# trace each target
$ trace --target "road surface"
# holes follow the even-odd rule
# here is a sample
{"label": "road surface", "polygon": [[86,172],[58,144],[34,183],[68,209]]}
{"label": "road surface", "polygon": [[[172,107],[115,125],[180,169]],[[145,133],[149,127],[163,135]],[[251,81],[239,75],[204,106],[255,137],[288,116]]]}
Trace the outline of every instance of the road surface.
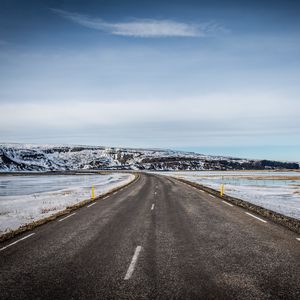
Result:
{"label": "road surface", "polygon": [[284,228],[236,206],[231,205],[176,180],[156,175],[142,174],[138,181],[110,196],[75,211],[70,214],[17,237],[0,245],[0,299],[6,299],[300,299],[300,241],[298,235]]}

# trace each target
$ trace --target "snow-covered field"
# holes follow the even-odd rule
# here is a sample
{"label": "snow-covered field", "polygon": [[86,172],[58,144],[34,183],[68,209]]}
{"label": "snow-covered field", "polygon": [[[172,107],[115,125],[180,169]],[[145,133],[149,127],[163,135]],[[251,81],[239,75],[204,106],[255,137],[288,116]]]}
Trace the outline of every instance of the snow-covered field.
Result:
{"label": "snow-covered field", "polygon": [[178,177],[210,187],[214,189],[219,190],[222,183],[225,185],[225,194],[245,200],[249,202],[288,216],[298,219],[300,219],[300,172],[275,172],[261,171],[263,172],[253,171],[200,171],[198,172],[169,172],[159,173],[164,175]]}
{"label": "snow-covered field", "polygon": [[134,179],[134,175],[130,174],[124,174],[117,173],[105,175],[41,175],[19,176],[4,175],[0,177],[0,234],[16,229],[21,226],[51,215],[59,211],[63,210],[68,206],[73,205],[83,200],[91,198],[91,186],[94,185],[95,191],[95,197],[103,194],[118,186],[126,184]]}

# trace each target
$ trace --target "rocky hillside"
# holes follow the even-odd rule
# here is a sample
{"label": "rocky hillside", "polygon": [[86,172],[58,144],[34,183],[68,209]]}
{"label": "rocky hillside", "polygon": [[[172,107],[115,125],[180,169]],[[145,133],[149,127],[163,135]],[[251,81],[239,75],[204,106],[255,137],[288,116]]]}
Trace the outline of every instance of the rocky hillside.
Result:
{"label": "rocky hillside", "polygon": [[17,171],[44,171],[67,170],[83,170],[87,169],[100,170],[171,170],[256,170],[272,169],[299,169],[299,163],[294,163],[263,160],[252,160],[236,158],[203,155],[195,153],[166,150],[144,149],[133,149],[101,147],[77,146],[68,146],[60,145],[56,146],[42,145],[6,144],[0,145],[0,171],[12,172]]}

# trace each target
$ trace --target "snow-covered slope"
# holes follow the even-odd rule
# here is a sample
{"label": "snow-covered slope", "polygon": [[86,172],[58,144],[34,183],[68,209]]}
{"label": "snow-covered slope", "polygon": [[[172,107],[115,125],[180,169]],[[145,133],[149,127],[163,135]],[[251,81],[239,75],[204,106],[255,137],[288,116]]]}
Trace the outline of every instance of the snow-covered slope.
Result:
{"label": "snow-covered slope", "polygon": [[0,144],[0,171],[6,171],[10,172],[19,171],[43,171],[66,170],[74,170],[95,169],[104,170],[111,169],[134,170],[229,170],[252,169],[279,169],[283,168],[298,169],[300,164],[296,163],[279,162],[263,160],[253,160],[215,156],[210,156],[189,152],[167,150],[118,148],[85,146],[53,145],[8,144]]}

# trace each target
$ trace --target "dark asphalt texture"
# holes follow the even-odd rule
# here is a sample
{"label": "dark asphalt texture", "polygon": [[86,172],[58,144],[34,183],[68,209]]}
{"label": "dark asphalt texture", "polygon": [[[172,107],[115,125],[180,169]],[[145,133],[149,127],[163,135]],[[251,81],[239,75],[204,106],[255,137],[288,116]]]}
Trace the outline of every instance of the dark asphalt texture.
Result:
{"label": "dark asphalt texture", "polygon": [[[76,214],[60,222],[56,220],[35,229],[34,235],[15,244],[0,252],[0,299],[192,299],[300,299],[300,242],[296,234],[268,220],[266,224],[246,214],[246,210],[235,206],[231,207],[221,201],[174,179],[150,174],[141,174],[139,180],[108,198],[97,200],[96,204],[90,207],[86,206],[76,210]],[[131,279],[124,280],[127,271],[137,246],[142,246]],[[29,234],[28,232],[11,240],[1,244],[1,248]]]}

